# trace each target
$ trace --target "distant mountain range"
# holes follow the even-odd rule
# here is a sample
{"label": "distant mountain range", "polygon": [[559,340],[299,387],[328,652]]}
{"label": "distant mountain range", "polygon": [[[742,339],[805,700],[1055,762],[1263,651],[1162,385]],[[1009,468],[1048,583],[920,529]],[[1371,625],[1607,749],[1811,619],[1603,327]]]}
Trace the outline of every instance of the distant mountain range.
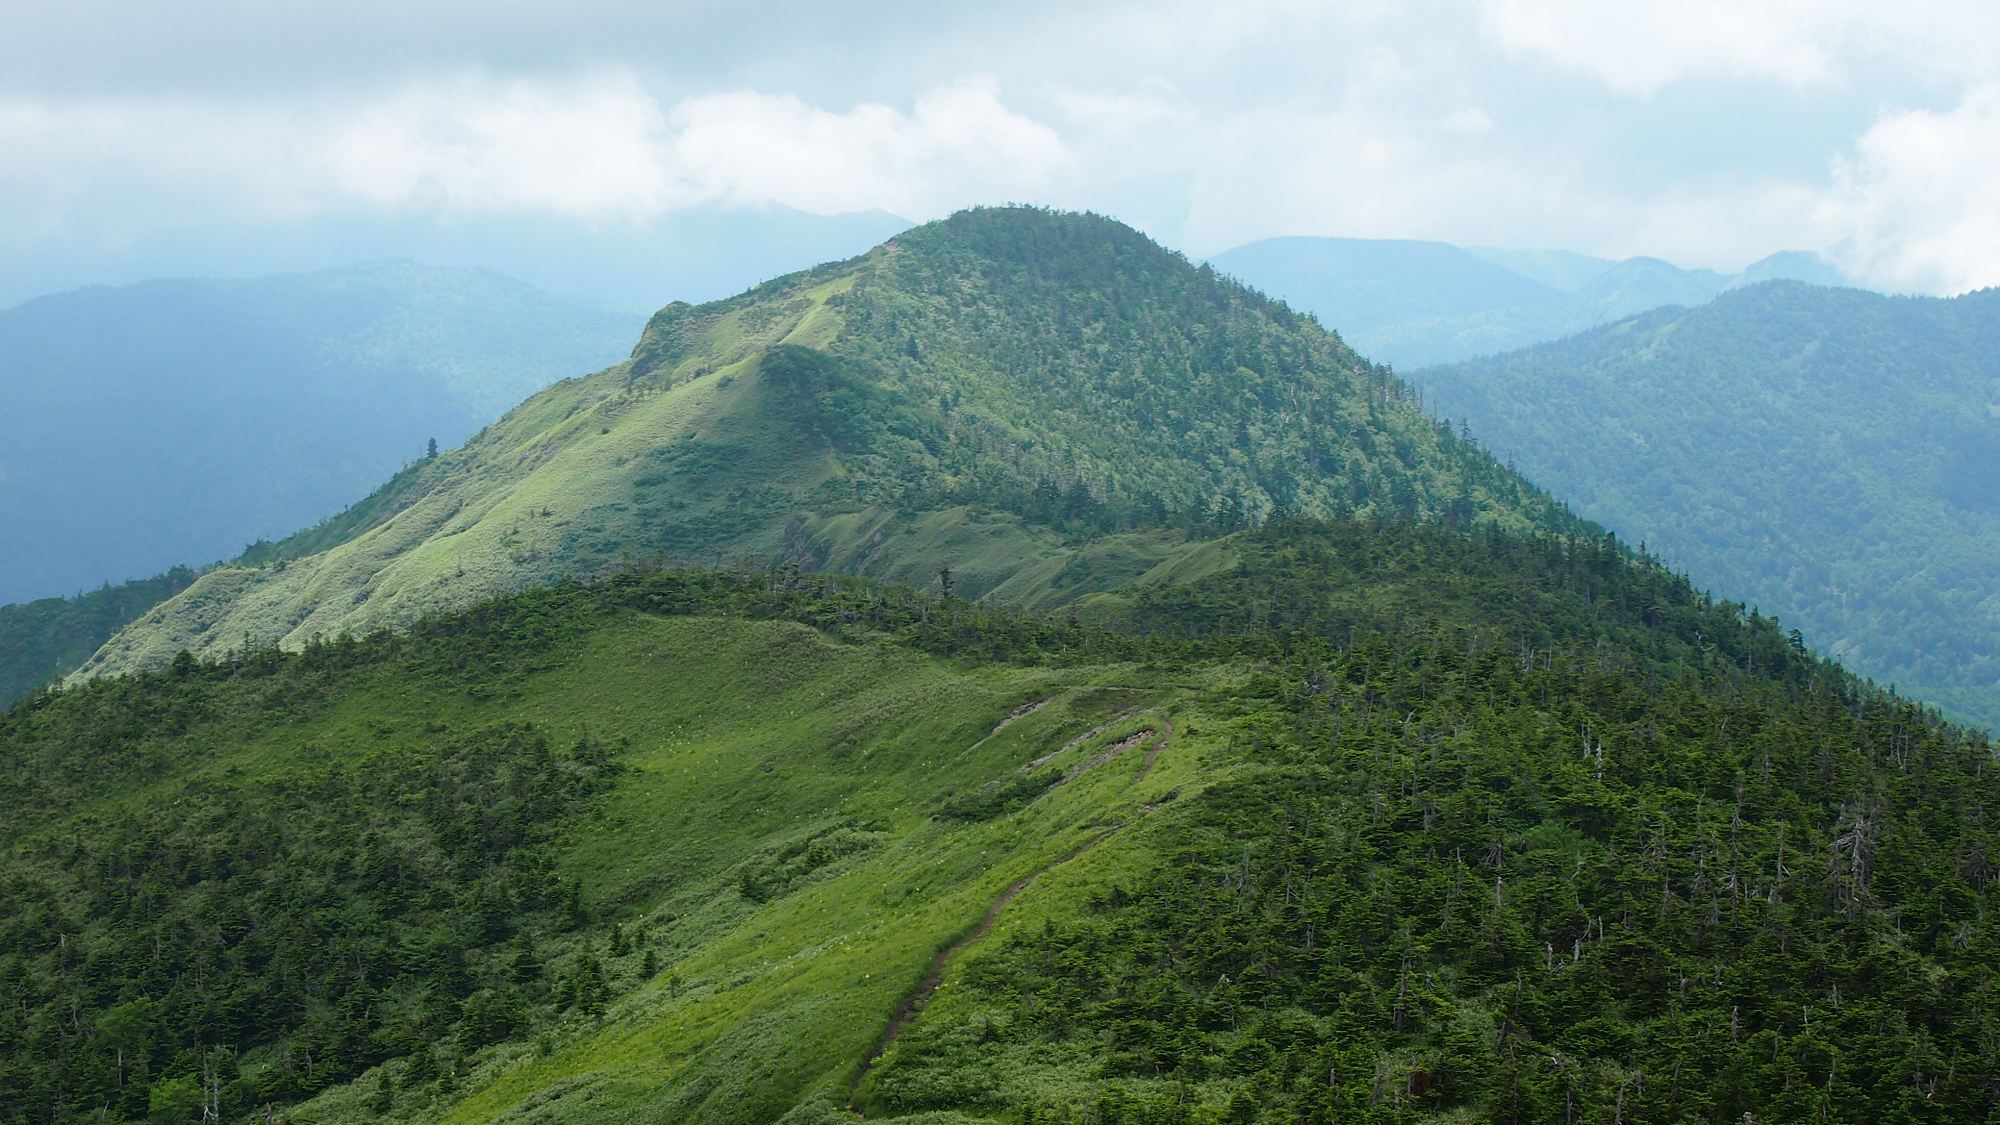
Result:
{"label": "distant mountain range", "polygon": [[1795,625],[1850,666],[2000,728],[2000,419],[2000,289],[1949,299],[1898,297],[1779,281],[1738,288],[1703,306],[1651,311],[1571,338],[1496,357],[1410,373],[1440,415],[1467,422],[1472,432],[1591,518],[1659,552],[1672,564]]}
{"label": "distant mountain range", "polygon": [[625,356],[638,318],[578,305],[492,272],[388,262],[308,274],[237,280],[166,280],[49,295],[0,312],[0,603],[48,596],[232,556],[249,542],[313,523],[365,494],[401,465],[424,458],[429,440],[455,445],[524,396],[558,378],[609,365]]}
{"label": "distant mountain range", "polygon": [[1668,305],[1698,305],[1736,286],[1787,278],[1830,286],[1854,284],[1823,260],[1806,252],[1778,252],[1733,275],[1683,267],[1645,256],[1616,261],[1561,251],[1517,251],[1459,247],[1432,241],[1288,237],[1257,241],[1214,256],[1212,265],[1313,315],[1367,357],[1403,368],[1451,362],[1510,350],[1580,332],[1643,311]]}
{"label": "distant mountain range", "polygon": [[340,215],[263,225],[253,218],[219,227],[173,230],[131,243],[20,242],[0,244],[0,307],[79,285],[136,283],[163,277],[242,277],[310,272],[375,259],[412,259],[436,266],[497,270],[571,302],[644,316],[670,300],[702,301],[727,296],[760,282],[818,262],[851,256],[910,226],[908,221],[880,211],[821,216],[781,207],[715,207],[681,210],[647,221],[589,223],[549,216],[389,216],[369,218]]}

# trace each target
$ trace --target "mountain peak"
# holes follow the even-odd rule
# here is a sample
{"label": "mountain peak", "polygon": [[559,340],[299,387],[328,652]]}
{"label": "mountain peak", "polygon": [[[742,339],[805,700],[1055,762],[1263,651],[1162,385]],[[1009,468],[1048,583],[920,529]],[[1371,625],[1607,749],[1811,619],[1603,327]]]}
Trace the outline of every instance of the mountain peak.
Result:
{"label": "mountain peak", "polygon": [[1079,253],[1104,253],[1127,265],[1142,264],[1157,267],[1188,264],[1184,256],[1157,243],[1143,233],[1116,219],[1092,212],[1068,211],[1029,205],[1008,205],[970,208],[902,233],[889,241],[888,246],[926,256],[944,255],[944,261],[960,261],[962,255],[1039,271]]}
{"label": "mountain peak", "polygon": [[687,562],[770,557],[922,584],[949,565],[961,594],[1052,606],[1105,587],[1111,567],[1130,577],[1168,560],[1179,532],[1240,527],[1279,513],[1367,512],[1553,528],[1567,518],[1547,497],[1426,416],[1408,388],[1306,318],[1102,215],[1023,207],[974,208],[900,234],[868,254],[778,278],[722,302],[669,304],[652,317],[627,363],[546,389],[460,449],[414,466],[357,508],[238,567],[214,571],[152,624],[107,645],[99,668],[141,666],[243,640],[300,645],[307,637],[393,625],[520,586],[651,557]]}
{"label": "mountain peak", "polygon": [[1848,287],[1853,284],[1841,271],[1816,253],[1809,251],[1777,251],[1745,267],[1732,283],[1736,286],[1771,280],[1789,280],[1830,287]]}

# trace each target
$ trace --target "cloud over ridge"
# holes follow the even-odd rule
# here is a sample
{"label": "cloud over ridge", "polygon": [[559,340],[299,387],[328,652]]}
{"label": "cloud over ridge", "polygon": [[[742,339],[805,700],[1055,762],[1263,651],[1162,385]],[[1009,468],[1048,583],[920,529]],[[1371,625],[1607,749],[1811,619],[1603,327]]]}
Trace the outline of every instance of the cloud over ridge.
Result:
{"label": "cloud over ridge", "polygon": [[144,238],[149,231],[343,215],[553,217],[588,228],[647,225],[686,209],[780,206],[818,214],[880,210],[919,220],[978,203],[1023,200],[1110,211],[1197,255],[1273,234],[1328,234],[1653,255],[1730,270],[1778,249],[1819,249],[1874,283],[1937,292],[2000,283],[1990,211],[1999,141],[2000,7],[1983,0],[1636,0],[1611,6],[1582,0],[1256,0],[1223,6],[1178,0],[977,11],[880,0],[841,13],[791,0],[752,0],[727,10],[692,3],[583,0],[576,11],[376,0],[289,16],[196,0],[173,13],[115,0],[25,14],[0,63],[0,249],[97,245]]}
{"label": "cloud over ridge", "polygon": [[460,215],[539,210],[591,222],[646,220],[667,211],[714,203],[773,203],[823,213],[879,208],[922,217],[947,211],[968,194],[1039,190],[1070,156],[1054,130],[1008,109],[991,78],[975,77],[922,92],[907,111],[878,101],[830,111],[792,96],[747,90],[701,95],[665,105],[629,75],[608,71],[557,82],[469,77],[414,83],[359,102],[267,104],[197,99],[69,102],[0,101],[0,147],[16,155],[12,172],[0,171],[0,188],[18,199],[42,189],[44,214],[62,210],[61,192],[81,180],[137,179],[184,199],[234,197],[238,204],[281,215],[349,207],[429,208]]}

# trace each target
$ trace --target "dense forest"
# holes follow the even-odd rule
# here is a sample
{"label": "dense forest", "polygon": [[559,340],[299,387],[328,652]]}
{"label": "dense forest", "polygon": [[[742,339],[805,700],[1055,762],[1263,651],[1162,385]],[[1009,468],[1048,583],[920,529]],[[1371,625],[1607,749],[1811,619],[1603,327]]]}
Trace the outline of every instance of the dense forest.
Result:
{"label": "dense forest", "polygon": [[[1019,1121],[1399,1121],[1456,1111],[1487,1121],[1981,1120],[1996,1107],[1993,892],[2000,841],[1989,816],[1991,746],[1898,699],[1857,691],[1764,622],[1690,599],[1660,572],[1631,589],[1614,554],[1401,532],[1396,550],[1372,536],[1297,527],[1260,534],[1259,561],[1213,608],[1227,614],[1263,588],[1282,617],[1330,627],[1340,646],[1294,645],[1246,691],[1245,768],[1153,826],[1146,843],[1160,858],[1150,875],[1099,889],[1082,909],[967,960],[964,988],[906,1039],[896,1066],[872,1080],[880,1103],[902,1112],[971,1105],[1015,1112]],[[1418,561],[1456,581],[1559,572],[1608,618],[1596,631],[1535,609],[1509,624],[1551,623],[1550,649],[1521,632],[1511,647],[1455,627],[1452,601],[1387,633],[1355,629],[1341,593],[1304,607],[1264,583],[1322,588],[1343,557],[1392,573]],[[1678,646],[1708,668],[1659,675]],[[1548,584],[1515,582],[1516,600],[1548,595]],[[1049,1072],[1092,1077],[1063,1091]]]}
{"label": "dense forest", "polygon": [[240,1119],[531,1119],[835,1120],[850,1102],[870,1116],[945,1121],[1569,1120],[1984,1119],[2000,1105],[1993,881],[2000,864],[1990,743],[1813,656],[1770,619],[1713,599],[1611,538],[1353,519],[1280,521],[1230,538],[1235,564],[1193,582],[1125,590],[1101,622],[1029,615],[797,568],[640,571],[532,591],[414,627],[285,653],[262,648],[36,696],[0,717],[8,930],[0,970],[8,1023],[0,1107],[7,1119]]}
{"label": "dense forest", "polygon": [[966,497],[1006,496],[1019,509],[1034,488],[1081,489],[1113,507],[1187,512],[1235,502],[1252,521],[1274,512],[1391,511],[1424,517],[1548,522],[1558,518],[1550,500],[1452,432],[1424,421],[1407,386],[1359,357],[1308,319],[1181,258],[1127,227],[1095,217],[973,211],[899,236],[874,280],[837,299],[846,330],[828,350],[872,362],[897,385],[970,433],[945,469]]}
{"label": "dense forest", "polygon": [[1569,499],[1581,513],[1658,552],[1703,580],[1792,623],[1851,667],[1990,725],[2000,722],[2000,579],[1991,562],[2000,538],[2000,393],[1989,359],[2000,345],[2000,292],[1984,291],[1942,301],[1776,283],[1739,290],[1700,308],[1661,310],[1561,342],[1413,376],[1442,415],[1461,419],[1525,473]]}

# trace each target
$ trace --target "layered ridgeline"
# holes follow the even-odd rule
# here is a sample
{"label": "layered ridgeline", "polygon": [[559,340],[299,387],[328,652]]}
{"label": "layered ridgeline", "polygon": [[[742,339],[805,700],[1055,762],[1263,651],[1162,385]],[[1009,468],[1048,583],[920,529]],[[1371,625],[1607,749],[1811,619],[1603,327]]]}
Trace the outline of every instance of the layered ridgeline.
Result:
{"label": "layered ridgeline", "polygon": [[1121,591],[1110,631],[798,570],[630,573],[594,586],[556,585],[394,633],[93,681],[0,714],[0,1115],[5,1120],[596,1122],[1007,1122],[1988,1120],[2000,1104],[2000,836],[1991,745],[1819,663],[1777,631],[1598,537],[1523,537],[1430,524],[1280,521],[1229,538],[1233,569]]}
{"label": "layered ridgeline", "polygon": [[1853,284],[1827,262],[1808,252],[1779,252],[1732,274],[1683,268],[1656,258],[1638,257],[1617,261],[1568,252],[1470,249],[1432,241],[1286,237],[1257,241],[1215,256],[1213,265],[1320,318],[1366,355],[1401,368],[1458,361],[1559,338],[1665,305],[1698,305],[1737,287],[1777,278],[1830,286]]}
{"label": "layered ridgeline", "polygon": [[1213,553],[1193,559],[1187,532],[1233,529],[1281,512],[1396,514],[1516,528],[1573,522],[1537,490],[1419,412],[1407,388],[1310,321],[1103,218],[1014,208],[971,211],[903,234],[865,256],[772,281],[731,300],[658,312],[626,363],[548,388],[458,449],[408,468],[372,497],[330,521],[217,569],[107,643],[88,673],[161,665],[182,649],[201,655],[397,625],[504,590],[655,558],[708,563],[777,558],[926,585],[948,568],[958,593],[1032,607],[1070,601],[1162,567],[1215,565]]}
{"label": "layered ridgeline", "polygon": [[401,466],[423,457],[430,439],[453,445],[554,379],[607,362],[624,352],[637,319],[580,307],[494,273],[380,263],[314,273],[253,279],[159,281],[49,295],[0,312],[0,603],[58,596],[232,556],[252,540],[286,534],[353,503]]}
{"label": "layered ridgeline", "polygon": [[1802,631],[1854,668],[1991,725],[2000,724],[2000,433],[2000,292],[1984,291],[1953,299],[1894,298],[1789,283],[1742,289],[1702,308],[1659,310],[1574,339],[1414,376],[1441,413],[1459,419],[1587,515]]}

